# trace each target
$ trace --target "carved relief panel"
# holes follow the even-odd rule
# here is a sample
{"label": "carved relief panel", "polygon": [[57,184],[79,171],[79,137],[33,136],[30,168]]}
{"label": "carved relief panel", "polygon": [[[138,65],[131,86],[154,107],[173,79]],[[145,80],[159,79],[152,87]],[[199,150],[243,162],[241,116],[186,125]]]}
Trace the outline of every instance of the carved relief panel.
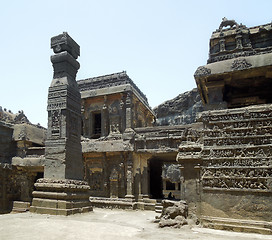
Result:
{"label": "carved relief panel", "polygon": [[264,107],[254,107],[235,110],[227,110],[219,112],[211,112],[204,114],[203,119],[205,127],[204,136],[204,148],[202,152],[203,164],[202,174],[201,176],[203,189],[210,190],[268,192],[272,192],[272,132],[271,119],[272,115],[271,104]]}
{"label": "carved relief panel", "polygon": [[109,107],[109,119],[110,129],[110,133],[120,133],[122,128],[122,124],[121,120],[122,116],[120,109],[120,104],[118,100],[115,100]]}
{"label": "carved relief panel", "polygon": [[51,120],[49,124],[50,124],[51,130],[51,134],[53,138],[56,137],[60,137],[61,129],[61,110],[59,109],[54,110],[50,111],[49,116],[49,120],[51,117]]}

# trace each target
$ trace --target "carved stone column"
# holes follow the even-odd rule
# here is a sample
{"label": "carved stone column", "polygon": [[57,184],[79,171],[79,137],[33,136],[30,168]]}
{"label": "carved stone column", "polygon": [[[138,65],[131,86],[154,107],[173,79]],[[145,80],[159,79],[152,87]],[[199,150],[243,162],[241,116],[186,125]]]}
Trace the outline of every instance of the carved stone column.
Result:
{"label": "carved stone column", "polygon": [[126,99],[126,131],[130,131],[132,128],[132,98],[131,93],[128,93]]}
{"label": "carved stone column", "polygon": [[133,166],[132,153],[129,152],[127,158],[127,171],[126,175],[127,181],[127,190],[125,198],[127,198],[131,200],[132,202],[135,198],[133,192]]}
{"label": "carved stone column", "polygon": [[102,109],[101,118],[101,122],[102,120],[101,125],[102,125],[101,134],[103,136],[107,136],[109,132],[108,125],[109,127],[108,121],[109,115],[108,113],[107,98],[108,97],[104,96],[104,104]]}
{"label": "carved stone column", "polygon": [[142,155],[141,158],[141,192],[143,199],[146,199],[150,197],[149,194],[149,182],[148,165],[148,160],[150,157],[150,155],[144,156],[146,155]]}
{"label": "carved stone column", "polygon": [[54,70],[54,74],[53,79],[49,88],[47,109],[48,113],[48,128],[45,153],[46,162],[45,167],[45,178],[60,179],[74,179],[83,180],[83,165],[80,140],[81,136],[81,98],[75,78],[80,65],[76,59],[79,55],[79,47],[76,43],[66,32],[51,39],[51,46],[56,54],[51,57]]}
{"label": "carved stone column", "polygon": [[121,115],[120,124],[121,124],[120,126],[120,130],[122,134],[125,130],[126,126],[126,108],[124,100],[124,94],[122,93],[121,92],[120,97],[121,97],[119,105],[120,109],[120,117]]}
{"label": "carved stone column", "polygon": [[88,183],[83,181],[83,165],[81,143],[81,97],[75,77],[80,66],[76,59],[80,54],[80,46],[65,32],[51,39],[51,47],[56,55],[51,56],[51,61],[53,65],[54,71],[53,79],[49,88],[47,109],[48,113],[48,126],[47,139],[45,145],[45,161],[44,174],[45,178],[39,179],[35,185],[37,191],[32,192],[34,197],[30,211],[37,213],[43,213],[57,215],[68,215],[92,210],[89,200],[89,187]]}
{"label": "carved stone column", "polygon": [[184,166],[181,166],[180,169],[180,174],[181,172],[180,179],[180,195],[181,193],[180,198],[181,200],[185,200],[186,196],[185,198],[185,187],[184,183],[185,185],[184,174]]}

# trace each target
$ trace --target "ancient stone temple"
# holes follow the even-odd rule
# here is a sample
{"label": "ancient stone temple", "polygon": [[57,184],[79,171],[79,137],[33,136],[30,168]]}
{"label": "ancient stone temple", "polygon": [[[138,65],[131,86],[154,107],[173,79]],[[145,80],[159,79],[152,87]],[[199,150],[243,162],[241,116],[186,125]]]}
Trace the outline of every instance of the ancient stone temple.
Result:
{"label": "ancient stone temple", "polygon": [[243,230],[251,232],[271,233],[272,191],[272,160],[271,156],[272,138],[271,118],[272,114],[271,95],[271,75],[272,63],[271,59],[272,37],[272,28],[270,24],[249,28],[243,25],[239,25],[234,21],[230,21],[224,18],[219,29],[213,33],[210,42],[210,54],[207,65],[199,67],[194,75],[204,104],[204,108],[212,110],[202,113],[203,131],[203,148],[201,152],[202,163],[200,176],[201,186],[199,210],[199,215],[204,226],[222,229]]}
{"label": "ancient stone temple", "polygon": [[37,213],[44,213],[58,215],[68,215],[92,210],[89,201],[89,187],[88,183],[83,181],[83,165],[81,147],[81,98],[75,78],[80,65],[76,60],[80,53],[79,45],[65,32],[51,39],[51,47],[55,54],[51,58],[54,70],[54,74],[53,79],[49,88],[48,99],[48,122],[47,139],[45,145],[45,153],[44,178],[38,179],[35,185],[36,191],[32,192],[34,197],[32,202],[31,211]]}
{"label": "ancient stone temple", "polygon": [[146,97],[129,77],[126,72],[121,72],[77,81],[81,92],[82,104],[83,128],[82,148],[85,167],[85,177],[91,187],[91,201],[94,206],[115,206],[125,208],[155,209],[158,199],[167,198],[170,193],[177,199],[181,199],[181,182],[180,169],[176,159],[177,154],[182,140],[181,136],[186,135],[187,129],[199,129],[200,123],[186,125],[174,126],[155,126],[155,115],[149,105]]}
{"label": "ancient stone temple", "polygon": [[[182,200],[186,206],[186,214],[204,226],[212,228],[272,234],[272,194],[272,100],[271,96],[272,78],[272,25],[268,24],[249,28],[232,20],[224,18],[218,29],[211,35],[209,58],[207,64],[198,68],[194,75],[197,85],[197,89],[184,93],[152,110],[148,103],[147,98],[125,72],[121,72],[75,81],[79,64],[77,60],[79,53],[79,46],[66,32],[51,39],[51,45],[55,54],[51,59],[55,71],[48,95],[48,126],[44,152],[44,141],[38,141],[44,134],[44,129],[26,122],[26,117],[21,113],[16,117],[0,108],[0,135],[6,137],[0,143],[0,178],[6,181],[0,183],[0,201],[7,207],[13,201],[32,202],[31,211],[38,213],[60,214],[67,215],[91,210],[90,203],[95,207],[114,207],[135,209],[160,210],[162,199]],[[20,123],[11,122],[7,119],[17,119]],[[8,183],[9,176],[16,176]]]}
{"label": "ancient stone temple", "polygon": [[127,198],[122,201],[135,200],[134,187],[134,154],[135,128],[140,127],[151,127],[154,119],[154,114],[148,104],[147,99],[144,95],[128,76],[125,72],[93,78],[78,81],[82,99],[83,119],[83,136],[85,137],[82,143],[83,149],[83,155],[86,166],[86,177],[91,185],[91,192],[93,196],[117,198]]}

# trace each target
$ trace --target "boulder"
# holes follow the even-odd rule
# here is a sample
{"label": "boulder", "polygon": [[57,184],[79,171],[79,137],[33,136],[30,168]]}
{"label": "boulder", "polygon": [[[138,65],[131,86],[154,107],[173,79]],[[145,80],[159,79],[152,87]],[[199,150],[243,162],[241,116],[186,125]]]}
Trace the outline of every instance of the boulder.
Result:
{"label": "boulder", "polygon": [[186,220],[188,216],[188,206],[186,202],[181,200],[182,201],[180,201],[163,200],[162,203],[163,207],[159,223],[159,227],[163,228],[164,227],[172,227],[179,228],[184,225],[188,224],[187,220]]}

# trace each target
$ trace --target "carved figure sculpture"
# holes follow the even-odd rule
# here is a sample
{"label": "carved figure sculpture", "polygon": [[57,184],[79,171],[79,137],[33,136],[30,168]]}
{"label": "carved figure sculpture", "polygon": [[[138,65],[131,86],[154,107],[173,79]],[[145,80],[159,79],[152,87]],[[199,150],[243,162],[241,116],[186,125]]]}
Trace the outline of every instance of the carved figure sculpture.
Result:
{"label": "carved figure sculpture", "polygon": [[222,21],[219,27],[219,30],[222,30],[224,26],[225,27],[230,26],[231,28],[235,25],[238,26],[237,22],[234,20],[229,20],[225,17],[221,19],[223,20]]}

